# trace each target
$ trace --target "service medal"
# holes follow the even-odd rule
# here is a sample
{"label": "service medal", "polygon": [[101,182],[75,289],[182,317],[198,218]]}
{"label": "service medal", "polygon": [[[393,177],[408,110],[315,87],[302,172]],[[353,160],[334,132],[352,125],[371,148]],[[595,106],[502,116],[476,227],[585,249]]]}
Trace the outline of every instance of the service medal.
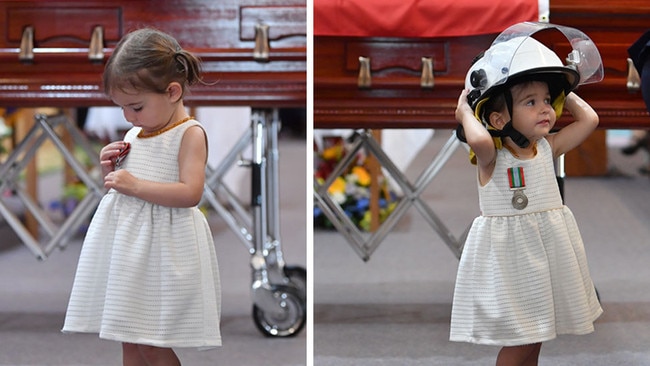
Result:
{"label": "service medal", "polygon": [[516,210],[522,210],[527,207],[528,202],[528,198],[524,193],[525,186],[524,167],[512,167],[507,170],[510,189],[513,190],[512,205]]}
{"label": "service medal", "polygon": [[512,199],[512,205],[515,209],[520,210],[522,210],[527,207],[528,201],[528,200],[527,196],[523,193],[523,189],[518,189],[520,190],[515,190]]}

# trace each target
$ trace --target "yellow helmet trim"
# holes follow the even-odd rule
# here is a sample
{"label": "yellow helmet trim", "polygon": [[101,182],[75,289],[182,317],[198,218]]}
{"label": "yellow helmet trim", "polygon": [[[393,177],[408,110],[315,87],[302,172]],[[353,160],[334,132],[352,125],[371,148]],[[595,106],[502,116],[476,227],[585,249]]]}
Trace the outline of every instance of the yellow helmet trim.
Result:
{"label": "yellow helmet trim", "polygon": [[563,89],[560,93],[551,104],[556,114],[556,119],[558,119],[561,117],[563,110],[566,97],[565,92]]}

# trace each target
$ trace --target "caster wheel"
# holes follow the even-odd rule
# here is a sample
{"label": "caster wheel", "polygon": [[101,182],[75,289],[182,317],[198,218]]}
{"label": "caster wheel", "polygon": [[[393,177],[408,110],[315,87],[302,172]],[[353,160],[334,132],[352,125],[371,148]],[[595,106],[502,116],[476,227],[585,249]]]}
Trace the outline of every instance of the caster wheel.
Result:
{"label": "caster wheel", "polygon": [[270,310],[253,305],[252,315],[256,326],[265,336],[272,337],[291,337],[297,335],[302,329],[306,322],[306,303],[298,290],[292,287],[286,286],[274,286],[273,292],[273,296],[277,303],[276,309]]}

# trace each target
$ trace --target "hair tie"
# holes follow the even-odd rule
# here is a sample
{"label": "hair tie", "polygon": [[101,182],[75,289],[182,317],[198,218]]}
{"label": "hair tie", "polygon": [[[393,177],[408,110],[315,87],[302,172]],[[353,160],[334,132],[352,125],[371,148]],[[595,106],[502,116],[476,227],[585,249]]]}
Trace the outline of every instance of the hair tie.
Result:
{"label": "hair tie", "polygon": [[174,58],[179,66],[178,69],[179,72],[186,73],[188,69],[187,64],[187,60],[186,56],[181,52],[183,51],[176,51],[174,54]]}

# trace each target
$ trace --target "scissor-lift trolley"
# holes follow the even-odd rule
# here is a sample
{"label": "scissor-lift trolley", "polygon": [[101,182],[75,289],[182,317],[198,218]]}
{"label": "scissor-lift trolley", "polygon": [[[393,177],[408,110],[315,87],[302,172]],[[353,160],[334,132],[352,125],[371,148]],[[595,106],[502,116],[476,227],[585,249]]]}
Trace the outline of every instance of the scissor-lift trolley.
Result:
{"label": "scissor-lift trolley", "polygon": [[[244,133],[227,155],[215,169],[208,168],[203,199],[211,205],[244,244],[251,255],[253,314],[253,318],[259,330],[265,335],[280,337],[293,336],[303,328],[306,322],[306,272],[304,268],[296,266],[287,266],[284,261],[280,243],[280,226],[278,160],[278,144],[279,118],[277,109],[252,109],[251,128]],[[250,213],[222,181],[225,174],[234,165],[245,166],[251,168],[251,208]],[[252,140],[252,157],[250,161],[242,161],[240,157]],[[219,200],[217,196],[225,198],[225,203]]]}

